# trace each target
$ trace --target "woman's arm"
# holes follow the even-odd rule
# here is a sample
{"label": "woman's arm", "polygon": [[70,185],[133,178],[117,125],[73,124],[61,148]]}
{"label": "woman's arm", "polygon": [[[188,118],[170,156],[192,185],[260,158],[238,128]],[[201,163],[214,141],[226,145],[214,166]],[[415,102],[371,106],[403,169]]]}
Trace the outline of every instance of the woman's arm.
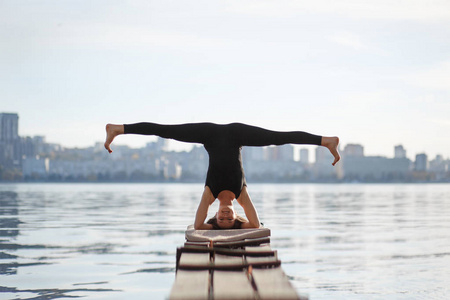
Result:
{"label": "woman's arm", "polygon": [[194,228],[197,230],[206,230],[213,229],[213,225],[204,223],[205,220],[207,216],[208,210],[210,206],[215,200],[215,198],[212,193],[209,187],[205,186],[204,192],[203,192],[201,200],[197,210],[195,219],[194,224]]}
{"label": "woman's arm", "polygon": [[244,186],[237,201],[243,208],[246,216],[248,220],[248,222],[242,224],[242,228],[259,228],[260,226],[260,222],[256,209],[253,204],[247,190],[247,186]]}

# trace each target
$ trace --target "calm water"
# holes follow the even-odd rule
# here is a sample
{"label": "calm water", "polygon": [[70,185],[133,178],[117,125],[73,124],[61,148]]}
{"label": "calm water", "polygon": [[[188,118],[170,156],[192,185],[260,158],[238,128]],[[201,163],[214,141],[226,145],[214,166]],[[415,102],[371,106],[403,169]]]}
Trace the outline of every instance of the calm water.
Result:
{"label": "calm water", "polygon": [[[0,299],[58,299],[83,297],[89,299],[167,299],[173,283],[176,247],[184,244],[184,229],[191,223],[203,188],[202,184],[0,184]],[[262,220],[272,231],[272,248],[278,250],[282,265],[297,290],[313,299],[448,299],[450,292],[450,185],[327,185],[315,184],[281,185],[251,184],[249,189]]]}

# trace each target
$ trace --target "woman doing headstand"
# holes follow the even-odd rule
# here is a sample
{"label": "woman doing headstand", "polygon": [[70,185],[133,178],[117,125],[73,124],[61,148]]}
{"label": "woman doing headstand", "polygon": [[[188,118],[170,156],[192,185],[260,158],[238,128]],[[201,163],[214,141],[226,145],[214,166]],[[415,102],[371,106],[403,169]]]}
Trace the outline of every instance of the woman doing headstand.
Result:
{"label": "woman doing headstand", "polygon": [[[194,225],[195,229],[259,228],[260,224],[259,217],[248,193],[243,169],[241,153],[242,146],[262,146],[292,144],[307,144],[324,146],[329,149],[334,158],[333,167],[340,159],[338,151],[339,138],[335,137],[324,137],[300,131],[282,132],[274,131],[239,123],[235,123],[224,125],[209,123],[197,123],[174,125],[163,125],[152,123],[137,123],[133,124],[118,125],[108,124],[106,128],[107,135],[105,144],[105,148],[111,153],[110,145],[116,136],[122,134],[130,134],[153,135],[185,142],[203,144],[209,155],[209,165],[203,194],[197,210]],[[205,223],[209,207],[217,198],[220,202],[219,209],[214,218]],[[233,205],[234,198],[243,207],[247,220],[236,215]]]}

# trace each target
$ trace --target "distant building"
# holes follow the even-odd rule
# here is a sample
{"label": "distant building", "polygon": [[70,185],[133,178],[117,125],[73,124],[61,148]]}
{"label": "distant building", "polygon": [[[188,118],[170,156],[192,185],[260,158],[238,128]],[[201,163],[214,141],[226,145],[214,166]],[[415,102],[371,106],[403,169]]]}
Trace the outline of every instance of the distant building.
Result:
{"label": "distant building", "polygon": [[316,164],[321,163],[327,163],[332,157],[332,155],[328,149],[324,147],[317,147],[315,150],[315,162]]}
{"label": "distant building", "polygon": [[403,181],[407,178],[410,168],[411,163],[409,159],[405,158],[398,158],[390,159],[385,157],[375,156],[360,157],[358,156],[345,156],[343,162],[344,176],[345,180],[350,181]]}
{"label": "distant building", "polygon": [[265,159],[265,152],[263,147],[253,147],[247,146],[249,147],[243,147],[242,154],[243,160],[244,162],[249,161],[261,161]]}
{"label": "distant building", "polygon": [[18,168],[21,166],[21,146],[20,139],[18,133],[18,114],[12,113],[0,113],[0,165],[7,169]]}
{"label": "distant building", "polygon": [[442,155],[436,155],[435,159],[430,161],[429,164],[429,171],[437,173],[446,173],[448,170],[448,166]]}
{"label": "distant building", "polygon": [[414,170],[418,172],[425,172],[427,171],[429,166],[428,162],[428,158],[426,154],[422,153],[424,154],[417,154],[414,166]]}
{"label": "distant building", "polygon": [[285,145],[277,146],[273,146],[264,148],[265,150],[265,156],[266,160],[271,161],[293,161],[294,159],[294,148],[291,144],[287,144]]}
{"label": "distant building", "polygon": [[309,150],[307,149],[300,149],[300,163],[305,164],[309,164]]}
{"label": "distant building", "polygon": [[0,141],[3,142],[10,141],[14,141],[18,139],[19,138],[18,131],[18,118],[19,120],[18,114],[14,113],[0,113]]}
{"label": "distant building", "polygon": [[344,147],[343,155],[346,157],[351,157],[349,156],[356,157],[364,157],[364,148],[362,145],[358,144],[349,144]]}
{"label": "distant building", "polygon": [[331,164],[333,160],[333,156],[327,148],[323,147],[317,147],[315,151],[315,161],[313,171],[315,179],[324,180],[329,180],[336,179],[337,175],[335,172],[340,171],[340,167],[335,169]]}
{"label": "distant building", "polygon": [[443,156],[441,155],[437,155],[434,160],[431,160],[429,164],[429,172],[433,173],[434,179],[438,180],[439,181],[443,180],[450,175],[449,171],[450,161],[448,160],[444,160]]}
{"label": "distant building", "polygon": [[364,146],[357,144],[349,144],[344,148],[342,161],[343,175],[344,180],[349,181],[403,181],[407,179],[411,163],[406,157],[406,153],[402,146],[395,146],[395,158],[391,159],[379,156],[364,156]]}
{"label": "distant building", "polygon": [[176,162],[172,160],[164,159],[161,160],[162,165],[162,169],[164,178],[167,179],[178,179],[181,177],[182,173],[182,166],[180,165]]}
{"label": "distant building", "polygon": [[22,168],[23,172],[23,176],[26,178],[45,178],[48,176],[49,170],[49,159],[47,158],[33,157],[28,157],[24,159]]}
{"label": "distant building", "polygon": [[406,158],[406,151],[403,147],[402,145],[399,145],[394,147],[394,158]]}
{"label": "distant building", "polygon": [[162,152],[168,152],[169,150],[169,140],[164,138],[158,137],[157,138],[156,144],[157,150],[157,151]]}

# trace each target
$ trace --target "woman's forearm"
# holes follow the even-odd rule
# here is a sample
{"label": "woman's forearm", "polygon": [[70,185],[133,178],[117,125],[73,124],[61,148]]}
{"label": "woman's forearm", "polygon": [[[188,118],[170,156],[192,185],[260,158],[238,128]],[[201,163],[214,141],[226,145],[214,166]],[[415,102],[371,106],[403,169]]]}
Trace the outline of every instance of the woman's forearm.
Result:
{"label": "woman's forearm", "polygon": [[244,186],[238,199],[237,200],[239,204],[243,207],[244,211],[249,223],[246,227],[255,228],[259,228],[260,226],[260,222],[258,214],[249,195],[246,187]]}
{"label": "woman's forearm", "polygon": [[215,199],[212,193],[208,187],[205,187],[200,203],[197,210],[194,223],[194,227],[196,230],[207,229],[212,229],[212,225],[210,224],[205,224],[204,222],[207,216],[210,205],[214,202]]}

